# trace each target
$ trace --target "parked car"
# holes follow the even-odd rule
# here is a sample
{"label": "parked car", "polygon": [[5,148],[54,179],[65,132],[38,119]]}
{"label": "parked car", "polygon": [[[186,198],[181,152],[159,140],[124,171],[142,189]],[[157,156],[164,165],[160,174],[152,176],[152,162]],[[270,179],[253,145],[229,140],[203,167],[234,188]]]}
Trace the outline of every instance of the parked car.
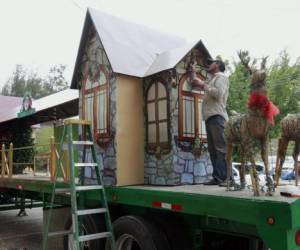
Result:
{"label": "parked car", "polygon": [[[262,163],[256,163],[256,170],[259,174],[260,173],[264,172],[264,164]],[[239,162],[232,162],[232,167],[237,168],[235,169],[239,169],[241,167],[241,163]],[[245,167],[246,173],[247,174],[249,174],[249,170],[251,166],[250,162],[249,164],[248,162]]]}
{"label": "parked car", "polygon": [[[264,169],[264,165],[260,164],[256,164],[256,169],[258,173],[258,176],[260,185],[265,185],[266,182],[265,177]],[[239,168],[241,167],[241,163],[239,162],[232,162],[232,168],[233,172],[234,180],[238,182],[240,181]],[[247,165],[246,163],[245,174],[246,185],[251,185],[251,178],[249,168],[250,170],[250,163],[248,163]],[[272,174],[271,175],[272,177]]]}
{"label": "parked car", "polygon": [[281,178],[287,174],[294,170],[294,160],[292,156],[286,156],[285,159],[284,163],[282,167],[281,176]]}

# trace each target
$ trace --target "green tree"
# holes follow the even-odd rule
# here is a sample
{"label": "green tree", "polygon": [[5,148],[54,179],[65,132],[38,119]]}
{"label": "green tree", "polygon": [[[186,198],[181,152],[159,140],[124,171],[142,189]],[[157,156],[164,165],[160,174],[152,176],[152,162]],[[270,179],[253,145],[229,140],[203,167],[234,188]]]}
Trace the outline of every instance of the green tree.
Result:
{"label": "green tree", "polygon": [[229,95],[227,107],[229,114],[233,112],[244,113],[247,111],[247,101],[249,93],[249,74],[245,68],[241,63],[242,62],[234,62],[234,69],[231,73],[229,77],[230,84],[229,91]]}
{"label": "green tree", "polygon": [[[33,99],[37,99],[51,94],[62,90],[68,87],[67,82],[64,77],[65,65],[60,65],[51,67],[48,74],[45,78],[41,77],[34,71],[29,72],[21,65],[17,65],[12,75],[7,82],[3,87],[1,91],[3,95],[23,97],[26,91],[30,91]],[[31,127],[25,124],[17,123],[10,128],[8,132],[11,136],[8,141],[13,143],[14,147],[20,147],[29,146],[33,145],[32,132]],[[29,149],[14,151],[14,163],[33,163],[33,156],[34,152],[33,147]],[[14,173],[21,173],[23,168],[27,165],[21,165],[14,166]]]}
{"label": "green tree", "polygon": [[12,75],[7,82],[3,87],[1,92],[2,92],[3,95],[13,96],[17,96],[22,97],[24,94],[26,90],[26,72],[23,66],[18,64],[15,69]]}
{"label": "green tree", "polygon": [[44,78],[38,75],[38,73],[34,71],[28,71],[21,65],[17,65],[12,75],[3,87],[1,93],[3,95],[23,97],[26,91],[30,91],[34,100],[68,88],[68,84],[65,79],[64,74],[66,67],[65,65],[56,65],[50,68],[49,73]]}
{"label": "green tree", "polygon": [[[47,93],[43,87],[43,80],[41,77],[40,78],[36,72],[30,72],[32,73],[28,74],[26,82],[26,91],[30,91],[33,99],[38,99],[42,97],[47,95]],[[24,94],[23,95],[24,97]]]}
{"label": "green tree", "polygon": [[[227,110],[229,114],[229,115],[233,115],[234,112],[241,113],[246,113],[247,111],[247,102],[249,91],[249,74],[248,72],[242,64],[241,62],[234,62],[233,65],[233,69],[229,77],[230,84],[228,101],[227,104]],[[232,159],[234,161],[240,162],[240,155],[241,155],[239,147],[235,147],[233,152]]]}
{"label": "green tree", "polygon": [[[296,62],[292,63],[290,57],[286,51],[280,53],[278,58],[266,68],[267,76],[266,85],[267,83],[268,95],[269,99],[280,109],[279,115],[275,117],[275,126],[272,126],[269,134],[270,138],[278,138],[280,134],[280,121],[289,113],[300,113],[300,59],[296,60]],[[243,64],[240,62],[233,62],[233,68],[230,73],[229,80],[230,78],[230,85],[228,103],[227,107],[229,112],[233,110],[242,113],[247,113],[247,102],[249,91],[250,82],[249,79],[249,74]],[[243,53],[246,59],[253,62],[251,66],[253,65],[257,68],[259,68],[257,65],[258,59],[250,57],[248,52],[244,51]],[[239,154],[236,149],[234,156],[234,160],[239,161]]]}
{"label": "green tree", "polygon": [[[280,109],[280,114],[275,118],[276,123],[271,132],[271,137],[278,137],[280,130],[280,120],[288,114],[291,113],[296,113],[300,112],[300,59],[293,63],[291,63],[290,57],[286,51],[283,51],[275,61],[270,66],[266,68],[267,75],[267,79],[266,81],[269,99]],[[249,73],[241,61],[233,62],[233,68],[230,73],[229,80],[230,78],[230,85],[228,103],[227,107],[229,112],[234,111],[241,113],[247,112],[247,101],[249,93],[249,88],[250,84]],[[248,51],[242,51],[242,56],[244,57],[245,61],[252,62],[250,67],[259,68],[257,64],[258,60],[257,58],[251,58]],[[262,62],[265,63],[264,59]]]}
{"label": "green tree", "polygon": [[47,75],[45,80],[44,83],[45,90],[49,93],[53,93],[61,91],[67,88],[68,88],[68,84],[66,80],[65,79],[64,74],[66,67],[65,65],[59,64],[61,65],[56,65],[50,68],[48,75]]}
{"label": "green tree", "polygon": [[279,136],[280,132],[280,120],[288,114],[291,113],[296,113],[300,112],[300,61],[298,60],[292,64],[289,56],[285,50],[280,55],[278,59],[272,64],[269,70],[267,82],[268,84],[268,90],[269,98],[278,106],[280,110],[280,114],[276,118],[276,125],[272,128],[271,135],[273,138]]}

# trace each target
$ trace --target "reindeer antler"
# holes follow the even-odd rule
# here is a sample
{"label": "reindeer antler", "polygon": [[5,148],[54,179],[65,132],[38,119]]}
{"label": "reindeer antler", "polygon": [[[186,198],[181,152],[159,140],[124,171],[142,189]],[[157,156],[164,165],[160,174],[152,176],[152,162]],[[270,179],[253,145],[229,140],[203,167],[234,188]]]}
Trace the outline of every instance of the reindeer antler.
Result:
{"label": "reindeer antler", "polygon": [[[252,67],[249,66],[250,61],[250,57],[248,51],[243,51],[241,50],[237,52],[239,58],[243,66],[249,71],[250,75],[254,72],[253,71]],[[252,65],[253,67],[253,64]]]}
{"label": "reindeer antler", "polygon": [[266,57],[262,57],[261,65],[259,66],[261,66],[261,70],[265,70],[266,68],[266,66],[267,60],[269,56],[264,56]]}

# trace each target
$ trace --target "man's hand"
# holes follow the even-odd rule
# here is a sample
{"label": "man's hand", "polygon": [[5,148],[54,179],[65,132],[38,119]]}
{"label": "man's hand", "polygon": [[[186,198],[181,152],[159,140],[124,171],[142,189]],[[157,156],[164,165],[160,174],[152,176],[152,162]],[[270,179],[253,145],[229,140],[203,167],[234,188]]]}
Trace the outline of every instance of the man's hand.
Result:
{"label": "man's hand", "polygon": [[207,84],[203,81],[198,78],[196,78],[192,80],[191,83],[193,89],[198,89],[203,90],[204,88]]}
{"label": "man's hand", "polygon": [[197,77],[196,72],[196,68],[197,62],[195,61],[190,63],[188,67],[187,71],[189,74],[189,78],[191,85],[193,89],[198,89],[203,90],[204,88],[207,84],[203,81]]}

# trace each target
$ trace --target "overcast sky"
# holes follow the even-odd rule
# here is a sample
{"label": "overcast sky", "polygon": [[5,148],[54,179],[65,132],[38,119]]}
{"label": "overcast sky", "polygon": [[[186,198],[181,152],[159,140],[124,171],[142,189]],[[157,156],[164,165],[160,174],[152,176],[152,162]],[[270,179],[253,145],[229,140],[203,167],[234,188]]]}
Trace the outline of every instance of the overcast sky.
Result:
{"label": "overcast sky", "polygon": [[183,37],[190,41],[201,39],[213,56],[218,55],[230,60],[236,59],[236,51],[240,49],[249,50],[252,56],[259,57],[268,55],[274,60],[282,50],[286,49],[294,61],[300,54],[300,37],[298,27],[300,23],[300,0],[294,0],[148,0],[17,0],[0,0],[0,30],[1,34],[0,47],[0,87],[4,84],[12,73],[16,64],[23,64],[28,69],[36,70],[41,74],[45,74],[51,65],[58,64],[67,64],[66,78],[70,81],[75,61],[85,15],[86,9],[89,6],[126,19]]}

